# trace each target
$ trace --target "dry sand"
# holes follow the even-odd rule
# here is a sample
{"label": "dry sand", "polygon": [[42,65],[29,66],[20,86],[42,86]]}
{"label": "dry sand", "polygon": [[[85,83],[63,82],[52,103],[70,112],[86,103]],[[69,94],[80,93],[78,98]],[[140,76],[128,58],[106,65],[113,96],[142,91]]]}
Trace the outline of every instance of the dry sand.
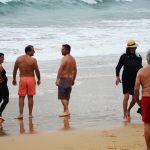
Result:
{"label": "dry sand", "polygon": [[125,126],[120,128],[110,129],[88,129],[76,130],[60,131],[49,133],[25,135],[12,136],[0,137],[0,148],[3,150],[11,150],[9,149],[18,150],[70,150],[144,150],[146,149],[143,132],[143,125],[134,125],[128,124]]}

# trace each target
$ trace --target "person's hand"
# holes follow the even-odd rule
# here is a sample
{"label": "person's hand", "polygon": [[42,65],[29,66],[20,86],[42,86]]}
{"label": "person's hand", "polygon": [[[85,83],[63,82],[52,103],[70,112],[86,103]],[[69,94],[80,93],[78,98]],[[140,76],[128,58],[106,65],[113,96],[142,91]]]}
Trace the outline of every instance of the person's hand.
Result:
{"label": "person's hand", "polygon": [[142,100],[139,100],[138,106],[139,105],[141,108],[141,104]]}
{"label": "person's hand", "polygon": [[57,87],[59,84],[59,80],[57,79],[55,83]]}
{"label": "person's hand", "polygon": [[17,85],[17,81],[14,79],[12,82],[13,85]]}
{"label": "person's hand", "polygon": [[41,82],[40,80],[37,80],[37,84],[38,86],[42,83]]}
{"label": "person's hand", "polygon": [[117,86],[120,82],[121,84],[121,81],[119,77],[116,77],[116,84]]}

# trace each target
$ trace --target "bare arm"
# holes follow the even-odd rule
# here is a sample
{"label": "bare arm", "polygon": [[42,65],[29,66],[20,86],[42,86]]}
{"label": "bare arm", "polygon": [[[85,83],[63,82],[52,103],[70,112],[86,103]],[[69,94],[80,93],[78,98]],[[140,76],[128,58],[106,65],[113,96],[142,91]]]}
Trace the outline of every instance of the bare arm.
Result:
{"label": "bare arm", "polygon": [[77,72],[77,66],[75,61],[74,73],[73,78],[73,82],[72,84],[73,86],[76,78]]}
{"label": "bare arm", "polygon": [[40,80],[41,80],[39,68],[37,62],[36,58],[35,60],[34,67],[36,76],[38,80],[37,79],[37,84],[40,85]]}
{"label": "bare arm", "polygon": [[135,85],[134,92],[134,98],[140,107],[139,93],[140,87],[140,70],[137,74]]}
{"label": "bare arm", "polygon": [[18,68],[18,64],[17,60],[16,60],[13,71],[13,79],[12,84],[15,85],[17,84],[16,77],[17,72]]}
{"label": "bare arm", "polygon": [[60,66],[58,70],[56,81],[56,85],[60,84],[59,83],[59,80],[61,76],[63,70],[65,66],[65,59],[62,59]]}

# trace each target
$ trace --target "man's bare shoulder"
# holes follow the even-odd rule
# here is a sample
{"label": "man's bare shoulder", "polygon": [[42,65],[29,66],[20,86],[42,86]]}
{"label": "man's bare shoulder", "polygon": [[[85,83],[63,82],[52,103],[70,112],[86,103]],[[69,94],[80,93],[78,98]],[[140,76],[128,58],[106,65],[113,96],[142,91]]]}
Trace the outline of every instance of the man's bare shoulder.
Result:
{"label": "man's bare shoulder", "polygon": [[142,69],[139,69],[138,74],[139,75],[143,74],[143,72],[144,68],[140,68]]}
{"label": "man's bare shoulder", "polygon": [[23,60],[23,59],[25,55],[23,55],[19,56],[16,60],[16,64],[17,63]]}
{"label": "man's bare shoulder", "polygon": [[22,55],[18,57],[17,60],[23,59],[22,58],[26,55]]}
{"label": "man's bare shoulder", "polygon": [[68,60],[76,61],[75,60],[75,58],[71,55],[67,55],[66,58]]}
{"label": "man's bare shoulder", "polygon": [[142,68],[138,71],[138,72],[139,75],[143,75],[144,74],[148,71],[150,71],[150,66],[146,66]]}

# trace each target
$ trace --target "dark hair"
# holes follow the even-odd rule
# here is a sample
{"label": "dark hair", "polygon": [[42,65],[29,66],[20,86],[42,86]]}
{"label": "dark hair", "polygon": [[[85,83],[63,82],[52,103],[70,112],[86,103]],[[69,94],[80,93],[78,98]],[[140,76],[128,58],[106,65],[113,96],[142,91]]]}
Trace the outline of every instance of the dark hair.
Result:
{"label": "dark hair", "polygon": [[130,52],[130,48],[127,47],[126,49],[126,53],[129,54]]}
{"label": "dark hair", "polygon": [[63,44],[62,47],[64,47],[68,52],[69,54],[71,50],[71,46],[67,44]]}
{"label": "dark hair", "polygon": [[[128,47],[126,49],[126,54],[130,54],[131,53],[130,50],[132,48]],[[135,48],[136,50],[136,47]]]}
{"label": "dark hair", "polygon": [[0,57],[5,55],[4,54],[4,53],[0,53]]}
{"label": "dark hair", "polygon": [[35,48],[31,45],[29,45],[25,47],[25,53],[30,52],[31,52],[32,48]]}

